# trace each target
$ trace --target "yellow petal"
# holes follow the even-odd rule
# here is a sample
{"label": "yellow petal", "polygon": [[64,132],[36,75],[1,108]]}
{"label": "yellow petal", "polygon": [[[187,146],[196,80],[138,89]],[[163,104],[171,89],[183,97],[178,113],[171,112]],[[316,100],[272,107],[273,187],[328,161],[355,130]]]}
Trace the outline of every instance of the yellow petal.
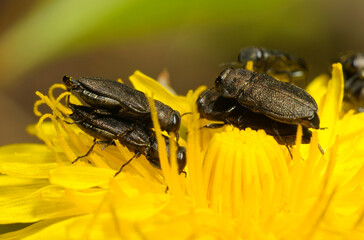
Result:
{"label": "yellow petal", "polygon": [[319,107],[319,110],[322,109],[321,102],[323,101],[326,94],[328,81],[329,81],[329,76],[326,74],[322,74],[317,77],[312,81],[310,83],[307,87],[306,90],[315,100],[317,103]]}
{"label": "yellow petal", "polygon": [[129,79],[132,83],[135,89],[144,92],[147,96],[151,96],[155,99],[160,101],[170,106],[174,109],[178,111],[182,114],[188,112],[189,112],[189,108],[185,100],[187,98],[183,96],[176,96],[172,94],[159,83],[155,80],[145,75],[139,71],[135,71],[134,74],[129,77]]}
{"label": "yellow petal", "polygon": [[0,206],[0,224],[16,223],[35,222],[44,219],[48,219],[67,216],[72,216],[77,215],[83,213],[82,209],[77,208],[73,202],[69,200],[64,189],[62,187],[54,186],[47,186],[36,191],[24,197],[8,201],[2,202]]}
{"label": "yellow petal", "polygon": [[[57,136],[54,126],[52,123],[53,122],[44,122],[41,126],[41,128],[42,132],[46,134],[50,138],[56,138]],[[37,136],[39,133],[38,129],[36,128],[36,124],[32,124],[32,125],[27,126],[26,130],[29,134]]]}
{"label": "yellow petal", "polygon": [[44,145],[40,144],[15,144],[11,145],[0,147],[0,173],[7,174],[13,176],[25,177],[38,178],[47,178],[49,174],[49,171],[57,167],[58,165],[55,161],[53,155],[49,149]]}
{"label": "yellow petal", "polygon": [[99,168],[82,166],[63,166],[51,171],[49,180],[53,184],[61,186],[66,188],[73,189],[85,189],[98,186],[102,187],[109,184],[110,179],[114,177],[115,171],[110,169]]}
{"label": "yellow petal", "polygon": [[[340,66],[334,65],[333,76],[327,88],[325,77],[320,76],[308,88],[319,102],[319,113],[327,130],[314,131],[311,144],[303,146],[299,142],[291,148],[292,159],[285,146],[281,146],[270,136],[261,131],[246,130],[240,131],[229,126],[217,130],[203,129],[196,108],[196,100],[201,88],[194,92],[190,91],[187,97],[177,97],[168,93],[153,80],[138,72],[131,77],[142,90],[165,102],[178,110],[185,109],[192,113],[183,119],[188,132],[187,138],[187,176],[178,175],[176,169],[168,171],[168,159],[161,159],[162,171],[152,168],[144,156],[129,165],[114,179],[114,171],[133,155],[118,142],[104,151],[98,145],[88,158],[93,166],[83,165],[55,166],[49,170],[50,184],[46,175],[39,179],[18,177],[23,175],[0,176],[0,191],[5,194],[0,205],[0,223],[23,222],[38,222],[13,234],[5,234],[9,238],[34,239],[67,238],[84,239],[227,239],[338,239],[354,236],[358,239],[363,238],[364,194],[363,188],[364,176],[363,126],[364,114],[354,114],[350,112],[339,118],[342,95],[342,76]],[[55,125],[57,132],[48,123],[31,131],[43,136],[57,158],[61,155],[59,163],[63,164],[64,152],[68,151],[67,158],[71,161],[78,155],[87,151],[92,143],[91,137],[84,133],[77,135],[75,126],[65,126],[63,120],[59,121],[61,113],[57,111],[57,100],[51,93],[49,97],[39,94],[43,101],[54,111],[52,115],[47,115]],[[0,167],[17,161],[6,148],[0,148],[0,156],[4,152],[6,157],[0,157]],[[22,159],[22,164],[28,163],[28,168],[39,167],[36,160],[26,161]],[[321,154],[318,148],[319,141],[326,149],[325,154]],[[31,154],[36,155],[45,151],[30,149]],[[301,136],[302,132],[300,126],[296,137]],[[166,185],[170,185],[169,191],[165,193]],[[16,190],[11,194],[11,185]],[[49,162],[56,162],[51,156]],[[158,123],[154,112],[154,121]],[[157,135],[161,131],[156,127]],[[54,223],[47,219],[55,219]]]}
{"label": "yellow petal", "polygon": [[328,84],[327,93],[321,109],[319,109],[319,114],[321,122],[320,125],[323,128],[328,128],[319,132],[320,142],[321,146],[325,149],[330,146],[334,142],[335,138],[336,126],[339,116],[341,110],[343,95],[343,90],[344,82],[343,77],[342,68],[341,64],[333,64],[332,77]]}
{"label": "yellow petal", "polygon": [[39,189],[48,185],[49,185],[49,180],[45,179],[23,178],[7,176],[8,175],[0,175],[0,201],[9,201],[13,199],[23,197]]}
{"label": "yellow petal", "polygon": [[[50,235],[51,236],[58,236],[60,231],[64,232],[67,230],[64,228],[56,228],[53,226],[58,226],[57,223],[59,222],[66,221],[64,220],[68,218],[58,218],[56,219],[52,219],[48,220],[40,221],[20,230],[0,235],[0,240],[5,240],[20,239],[24,240],[25,239],[48,239]],[[44,231],[47,231],[44,229],[52,229],[52,231],[48,232],[48,236],[46,237],[42,235]],[[60,238],[53,238],[56,239],[62,239]],[[54,234],[49,234],[52,233]],[[67,238],[62,238],[65,239]]]}
{"label": "yellow petal", "polygon": [[113,212],[102,211],[95,215],[91,215],[79,216],[68,219],[63,219],[52,224],[46,220],[44,224],[36,223],[23,230],[19,230],[16,235],[12,234],[7,234],[8,237],[15,236],[19,236],[23,239],[126,239],[187,239],[191,238],[196,239],[234,239],[237,235],[234,229],[234,222],[230,219],[218,215],[211,210],[205,209],[195,211],[191,211],[192,206],[190,202],[177,199],[172,201],[151,217],[139,222],[130,221],[129,217],[124,218],[123,208],[117,208],[122,204],[114,205],[105,205],[105,208],[111,207]]}

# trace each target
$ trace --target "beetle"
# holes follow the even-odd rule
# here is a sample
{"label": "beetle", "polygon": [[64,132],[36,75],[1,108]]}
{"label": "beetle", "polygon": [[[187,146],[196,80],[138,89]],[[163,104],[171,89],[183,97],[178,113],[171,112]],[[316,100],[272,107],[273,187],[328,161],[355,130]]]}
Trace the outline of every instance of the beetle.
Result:
{"label": "beetle", "polygon": [[344,84],[344,101],[348,102],[358,109],[361,113],[364,109],[364,53],[351,51],[344,53],[340,54],[338,58],[333,62],[339,62],[342,64],[345,83]]}
{"label": "beetle", "polygon": [[350,78],[357,75],[362,76],[363,74],[364,73],[360,72],[364,70],[364,53],[360,52],[350,51],[349,52],[341,53],[337,59],[333,62],[339,62],[341,63],[343,68],[343,72],[346,78]]}
{"label": "beetle", "polygon": [[[145,128],[141,125],[129,120],[117,118],[110,116],[97,113],[92,107],[75,105],[70,103],[69,106],[73,113],[68,116],[78,125],[78,127],[82,130],[96,139],[89,151],[84,155],[79,157],[72,162],[74,163],[79,159],[85,157],[90,154],[96,143],[106,142],[107,146],[113,143],[116,139],[120,141],[120,143],[136,154],[129,160],[125,163],[115,175],[115,176],[133,159],[141,155],[145,155],[146,159],[155,167],[160,169],[161,167],[159,157],[158,143],[154,131]],[[179,146],[177,142],[177,160],[179,172],[180,174],[186,165],[186,148]],[[166,143],[168,159],[170,155],[169,147],[170,148],[169,138],[163,135]]]}
{"label": "beetle", "polygon": [[[68,91],[76,92],[81,99],[88,104],[96,109],[96,111],[103,114],[108,114],[119,117],[123,119],[131,119],[136,120],[151,128],[153,124],[151,120],[151,115],[148,100],[144,93],[135,89],[131,88],[124,84],[119,82],[97,77],[83,77],[76,79],[64,75],[63,81],[66,86]],[[159,122],[162,130],[169,132],[175,132],[177,136],[180,127],[181,117],[179,112],[159,101],[155,99],[155,105]]]}
{"label": "beetle", "polygon": [[308,72],[308,68],[306,63],[303,59],[281,51],[276,50],[272,50],[260,47],[248,47],[240,50],[238,57],[238,62],[242,64],[243,68],[245,68],[248,61],[253,61],[253,71],[260,73],[265,73],[272,76],[283,75],[288,75],[290,82],[302,80],[306,81]]}
{"label": "beetle", "polygon": [[[278,122],[262,114],[256,113],[245,107],[239,104],[238,100],[231,98],[223,98],[220,93],[213,88],[210,88],[201,93],[196,103],[201,117],[214,121],[221,121],[225,123],[221,124],[210,124],[206,127],[221,127],[225,124],[230,124],[240,129],[250,128],[254,130],[262,129],[269,135],[273,136],[279,144],[286,145],[295,145],[297,130],[297,125],[295,125]],[[312,132],[304,126],[302,128],[303,133],[302,138],[302,143],[307,144],[309,143],[312,136]]]}
{"label": "beetle", "polygon": [[279,81],[265,74],[260,74],[247,70],[239,68],[225,68],[218,76],[215,82],[215,89],[225,98],[234,98],[243,106],[248,108],[254,112],[263,114],[276,121],[289,124],[300,124],[305,127],[319,129],[320,121],[317,112],[318,109],[317,104],[311,95],[304,90],[290,83]]}

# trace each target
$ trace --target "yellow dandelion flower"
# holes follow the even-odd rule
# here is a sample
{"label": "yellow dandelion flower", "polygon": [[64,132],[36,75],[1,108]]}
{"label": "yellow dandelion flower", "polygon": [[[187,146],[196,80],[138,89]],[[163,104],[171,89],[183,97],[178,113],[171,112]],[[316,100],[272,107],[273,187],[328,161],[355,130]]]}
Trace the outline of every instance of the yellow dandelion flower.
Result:
{"label": "yellow dandelion flower", "polygon": [[[35,112],[40,118],[38,124],[29,127],[28,131],[43,140],[45,144],[20,144],[0,147],[0,157],[1,187],[0,224],[33,223],[19,230],[0,235],[0,239],[46,239],[50,238],[65,239],[210,239],[364,239],[364,138],[363,113],[355,114],[351,111],[341,115],[343,92],[343,79],[341,65],[335,63],[331,80],[324,75],[316,78],[307,89],[318,103],[322,129],[314,131],[310,144],[300,144],[303,129],[298,128],[296,145],[291,149],[292,157],[285,146],[280,145],[262,130],[256,131],[249,129],[241,130],[228,126],[218,129],[203,128],[208,121],[199,118],[195,103],[198,96],[206,87],[201,87],[185,96],[174,96],[152,79],[137,71],[130,78],[135,88],[144,92],[149,97],[156,134],[160,144],[161,171],[151,166],[144,156],[135,159],[122,170],[118,176],[114,177],[115,172],[134,155],[117,140],[115,146],[96,146],[89,156],[72,164],[73,159],[87,152],[93,142],[92,137],[83,132],[74,124],[67,123],[67,115],[72,112],[61,102],[70,93],[66,92],[55,98],[52,91],[57,88],[66,89],[63,85],[53,85],[47,96],[38,92],[39,99],[35,105]],[[175,151],[177,146],[171,141],[171,161],[169,162],[154,108],[152,98],[162,101],[182,113],[193,113],[183,116],[179,143],[187,148],[187,161],[186,174],[178,174]],[[48,105],[52,113],[42,114],[37,110],[40,104]],[[71,96],[71,102],[76,103],[77,99]],[[319,146],[325,151],[322,155]]]}

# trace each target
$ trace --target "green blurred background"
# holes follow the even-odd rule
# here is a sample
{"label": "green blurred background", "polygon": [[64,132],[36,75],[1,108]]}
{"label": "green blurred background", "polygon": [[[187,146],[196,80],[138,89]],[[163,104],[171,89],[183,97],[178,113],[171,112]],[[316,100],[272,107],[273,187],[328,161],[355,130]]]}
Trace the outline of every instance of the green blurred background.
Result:
{"label": "green blurred background", "polygon": [[49,87],[55,83],[61,83],[61,77],[66,74],[76,77],[83,76],[101,76],[112,79],[120,78],[125,79],[137,69],[150,76],[156,78],[163,68],[168,68],[173,86],[179,94],[184,94],[200,85],[212,85],[217,74],[222,70],[218,65],[224,62],[235,61],[241,48],[253,45],[282,50],[304,58],[310,65],[310,80],[320,73],[328,71],[330,62],[339,52],[346,50],[364,51],[363,41],[364,1],[315,0],[213,1],[157,1],[135,0],[126,1],[60,0],[34,1],[19,0],[15,1],[0,0],[0,83],[1,131],[0,145],[24,142],[36,142],[36,138],[25,133],[26,126],[37,121],[32,111],[36,89],[46,94]]}

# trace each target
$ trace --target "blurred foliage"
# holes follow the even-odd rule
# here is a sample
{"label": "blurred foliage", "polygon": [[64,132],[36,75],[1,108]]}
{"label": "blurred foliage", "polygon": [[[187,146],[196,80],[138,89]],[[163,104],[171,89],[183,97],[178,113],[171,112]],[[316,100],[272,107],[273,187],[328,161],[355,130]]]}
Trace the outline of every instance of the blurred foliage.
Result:
{"label": "blurred foliage", "polygon": [[[195,31],[207,36],[211,35],[210,41],[215,42],[231,40],[232,45],[241,39],[249,40],[247,42],[258,43],[267,38],[271,41],[281,41],[286,42],[294,39],[309,40],[314,36],[319,37],[322,32],[318,19],[319,15],[311,10],[308,18],[304,9],[309,10],[309,4],[305,5],[303,1],[280,0],[276,1],[231,1],[188,0],[182,1],[112,0],[105,1],[87,0],[54,0],[52,1],[41,1],[29,11],[29,13],[7,31],[0,39],[0,71],[3,76],[0,80],[0,84],[6,84],[34,68],[47,61],[67,55],[87,50],[98,45],[133,41],[137,41],[147,36],[154,35],[164,31]],[[292,6],[299,5],[293,8],[300,11],[292,11]],[[301,23],[297,27],[297,22]]]}
{"label": "blurred foliage", "polygon": [[37,141],[25,132],[26,125],[38,121],[32,111],[32,106],[38,97],[33,93],[37,90],[45,93],[54,82],[61,82],[61,77],[66,74],[76,77],[83,76],[100,76],[111,79],[123,78],[127,83],[127,77],[137,69],[155,79],[164,67],[169,70],[172,87],[180,94],[186,94],[188,90],[195,89],[200,85],[211,86],[218,73],[222,70],[220,63],[235,61],[240,48],[254,45],[283,51],[304,58],[309,66],[309,79],[330,70],[330,60],[340,52],[346,50],[364,51],[363,41],[364,35],[362,29],[364,1],[360,0],[259,0],[255,1],[239,0],[195,0],[175,1],[157,0],[153,1],[141,0],[32,0],[0,0],[0,107],[3,111],[0,133],[7,137],[0,138],[0,144],[31,142]]}

